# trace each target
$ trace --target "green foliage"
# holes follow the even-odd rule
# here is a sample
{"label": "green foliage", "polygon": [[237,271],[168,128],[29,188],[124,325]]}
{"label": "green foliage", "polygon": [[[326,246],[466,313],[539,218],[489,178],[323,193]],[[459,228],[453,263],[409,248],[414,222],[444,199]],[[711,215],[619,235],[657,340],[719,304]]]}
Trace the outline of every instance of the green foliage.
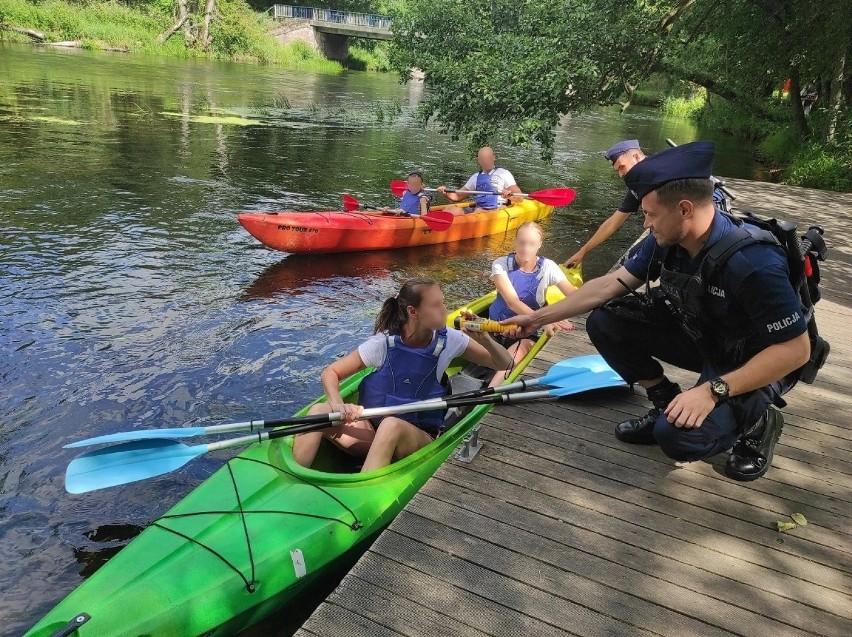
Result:
{"label": "green foliage", "polygon": [[[753,141],[759,141],[771,133],[777,125],[771,121],[761,117],[749,109],[719,97],[714,96],[707,100],[703,108],[696,112],[693,116],[696,120],[711,128],[724,131],[742,139]],[[779,117],[783,117],[784,107],[776,102],[767,107],[779,113]]]}
{"label": "green foliage", "polygon": [[760,143],[758,147],[759,152],[765,157],[769,159],[774,166],[784,166],[789,164],[800,151],[803,143],[802,137],[798,135],[793,127],[789,125],[785,125],[772,132],[764,139]]}
{"label": "green foliage", "polygon": [[811,142],[805,145],[801,152],[796,155],[789,168],[786,178],[788,184],[847,192],[852,191],[852,152],[848,151],[848,146],[844,147],[832,145],[825,145]]}
{"label": "green foliage", "polygon": [[391,64],[388,55],[388,48],[383,42],[378,46],[365,46],[362,44],[352,44],[350,41],[349,56],[343,65],[349,69],[376,72],[386,72],[391,70]]}
{"label": "green foliage", "polygon": [[689,118],[694,116],[706,105],[706,90],[700,90],[693,95],[688,97],[670,95],[665,98],[661,106],[661,111],[667,116],[674,117]]}
{"label": "green foliage", "polygon": [[395,18],[391,59],[395,68],[407,77],[413,68],[422,69],[430,89],[419,111],[423,120],[435,118],[454,139],[465,138],[473,148],[486,142],[502,129],[514,145],[538,144],[546,156],[552,153],[555,126],[563,114],[614,101],[624,90],[624,83],[639,74],[646,54],[660,38],[649,26],[657,23],[668,2],[626,3],[620,0],[530,0],[521,4],[512,0],[410,0],[407,12]]}
{"label": "green foliage", "polygon": [[158,0],[121,3],[99,0],[77,0],[73,2],[58,0],[46,0],[36,3],[25,0],[0,0],[0,17],[9,23],[42,31],[49,41],[79,40],[84,48],[120,48],[132,51],[182,57],[213,57],[273,64],[287,67],[326,72],[338,72],[343,69],[339,63],[327,60],[301,42],[286,46],[282,45],[268,34],[273,22],[269,16],[255,13],[244,0],[217,0],[217,12],[211,24],[212,47],[207,52],[187,46],[181,34],[176,34],[163,43],[157,41],[157,36],[174,24],[174,0]]}

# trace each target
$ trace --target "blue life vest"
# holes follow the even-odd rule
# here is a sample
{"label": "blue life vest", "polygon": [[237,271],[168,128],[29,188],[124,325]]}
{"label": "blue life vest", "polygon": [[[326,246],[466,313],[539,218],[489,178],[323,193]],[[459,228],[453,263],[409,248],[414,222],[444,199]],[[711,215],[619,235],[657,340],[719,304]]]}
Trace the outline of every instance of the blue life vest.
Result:
{"label": "blue life vest", "polygon": [[[405,345],[399,335],[387,335],[387,352],[383,365],[362,380],[359,390],[359,403],[366,408],[393,406],[443,396],[446,390],[437,377],[438,359],[446,344],[447,338],[447,327],[436,332],[432,342],[424,348],[413,348]],[[444,422],[444,409],[421,412],[405,413],[396,416],[425,430],[442,429]]]}
{"label": "blue life vest", "polygon": [[[475,197],[476,207],[488,210],[499,208],[499,200],[497,194],[480,194]],[[490,173],[498,167],[496,167],[488,172],[480,171],[477,176],[476,185],[476,191],[494,192],[494,187],[492,182]]]}
{"label": "blue life vest", "polygon": [[420,200],[423,196],[423,192],[413,193],[410,190],[406,189],[400,201],[400,207],[407,215],[420,215]]}
{"label": "blue life vest", "polygon": [[[539,276],[544,263],[544,257],[538,256],[535,272],[524,272],[519,268],[515,259],[515,253],[510,253],[508,257],[508,277],[520,301],[535,310],[540,307],[537,301],[537,291],[539,284]],[[489,308],[489,318],[493,320],[503,320],[517,316],[499,292],[496,298]]]}

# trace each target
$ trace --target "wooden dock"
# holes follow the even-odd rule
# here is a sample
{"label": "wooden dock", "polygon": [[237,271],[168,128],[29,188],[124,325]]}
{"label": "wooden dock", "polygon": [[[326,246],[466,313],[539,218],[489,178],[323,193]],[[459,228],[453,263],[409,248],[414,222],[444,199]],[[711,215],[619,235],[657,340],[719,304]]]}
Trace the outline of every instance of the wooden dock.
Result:
{"label": "wooden dock", "polygon": [[[563,400],[497,408],[483,419],[484,448],[471,464],[447,461],[297,633],[300,637],[465,636],[627,635],[780,637],[799,636],[847,637],[852,634],[852,377],[852,315],[849,305],[825,300],[817,307],[820,330],[832,345],[831,357],[813,386],[800,384],[788,396],[784,428],[770,472],[753,483],[736,483],[723,475],[725,456],[679,466],[655,448],[622,444],[612,436],[615,423],[648,410],[646,399],[627,390],[611,390]],[[534,377],[566,357],[594,352],[580,320],[576,332],[555,337],[527,373]],[[776,521],[791,521],[790,513],[802,513],[809,523],[784,534],[776,531]],[[670,377],[690,387],[695,376],[669,368]],[[813,223],[818,215],[810,213],[802,218]]]}

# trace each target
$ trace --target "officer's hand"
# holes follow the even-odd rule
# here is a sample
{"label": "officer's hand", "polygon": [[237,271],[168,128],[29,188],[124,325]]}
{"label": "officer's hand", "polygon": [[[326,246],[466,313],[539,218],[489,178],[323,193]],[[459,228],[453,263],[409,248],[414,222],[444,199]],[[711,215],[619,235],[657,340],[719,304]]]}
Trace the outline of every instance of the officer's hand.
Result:
{"label": "officer's hand", "polygon": [[582,261],[585,255],[585,253],[581,250],[572,256],[567,259],[564,263],[565,266],[569,268],[579,265]]}
{"label": "officer's hand", "polygon": [[333,412],[337,412],[341,414],[341,423],[349,423],[357,420],[360,416],[363,410],[362,406],[349,403],[340,403],[336,404],[331,404],[330,406]]}
{"label": "officer's hand", "polygon": [[675,397],[664,412],[669,422],[680,428],[699,428],[717,404],[710,391],[710,383],[703,383],[684,392]]}
{"label": "officer's hand", "polygon": [[510,338],[517,339],[526,337],[534,333],[536,329],[533,325],[531,315],[519,315],[499,322],[502,325],[512,325],[516,328],[505,334]]}

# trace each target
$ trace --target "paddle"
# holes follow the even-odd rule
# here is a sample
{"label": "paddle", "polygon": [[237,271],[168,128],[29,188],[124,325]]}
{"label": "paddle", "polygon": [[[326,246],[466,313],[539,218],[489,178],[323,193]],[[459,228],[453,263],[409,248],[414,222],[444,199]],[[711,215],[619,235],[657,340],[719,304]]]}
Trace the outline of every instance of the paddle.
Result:
{"label": "paddle", "polygon": [[[66,490],[71,493],[82,493],[151,478],[177,470],[195,458],[207,453],[224,449],[243,446],[330,427],[340,419],[340,414],[320,414],[327,422],[270,431],[263,431],[250,435],[211,443],[188,446],[173,440],[164,439],[138,440],[96,450],[82,455],[71,462],[66,471]],[[377,417],[410,412],[490,404],[511,404],[540,399],[553,399],[588,390],[573,387],[515,394],[503,394],[477,397],[422,401],[398,406],[367,409],[362,412],[361,418]],[[595,386],[599,388],[606,387],[625,386],[624,381],[611,371],[596,372]]]}
{"label": "paddle", "polygon": [[[432,231],[443,231],[449,228],[452,224],[455,216],[450,213],[438,210],[429,211],[426,216],[419,216],[414,218],[420,218]],[[383,210],[380,208],[360,203],[357,199],[345,193],[343,197],[344,210],[348,212],[355,211],[360,207],[373,210]]]}
{"label": "paddle", "polygon": [[[92,445],[150,439],[171,439],[248,431],[256,431],[279,427],[291,427],[297,425],[325,424],[339,414],[331,413],[272,420],[258,420],[200,427],[187,427],[152,429],[120,432],[89,438],[64,445],[64,448],[78,448]],[[591,374],[593,379],[603,379],[603,376],[594,376],[600,372],[615,374],[599,355],[588,355],[563,360],[553,365],[547,373],[541,377],[498,386],[471,391],[446,397],[451,400],[522,390],[539,385],[544,385],[566,389],[575,387],[573,383],[580,377]],[[431,401],[441,401],[445,398],[438,398]]]}
{"label": "paddle", "polygon": [[[554,207],[570,205],[573,201],[576,195],[575,190],[570,188],[552,188],[528,193],[512,193],[511,197],[520,197],[529,198]],[[407,187],[407,183],[402,180],[393,180],[390,185],[392,192],[397,196],[401,196]],[[500,194],[500,193],[488,191],[462,191],[471,194]],[[424,190],[436,192],[436,188],[424,188]],[[448,190],[445,192],[460,192],[457,190]]]}

